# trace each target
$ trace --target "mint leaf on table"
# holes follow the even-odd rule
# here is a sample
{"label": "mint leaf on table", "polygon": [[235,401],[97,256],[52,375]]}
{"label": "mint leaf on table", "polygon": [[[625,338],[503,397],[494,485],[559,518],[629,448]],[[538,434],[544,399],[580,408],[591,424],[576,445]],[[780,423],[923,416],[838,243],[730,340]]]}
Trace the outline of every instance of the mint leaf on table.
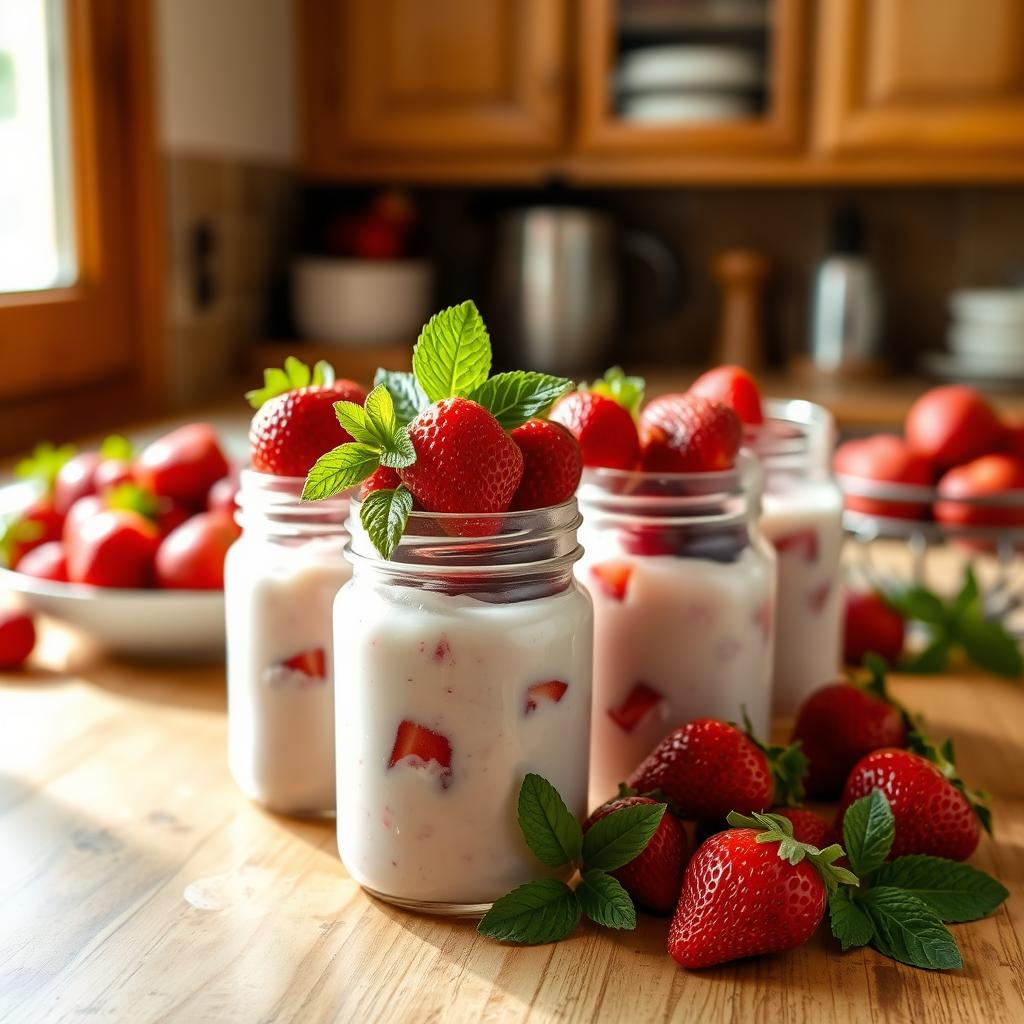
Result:
{"label": "mint leaf on table", "polygon": [[861,878],[878,868],[886,859],[891,849],[895,834],[893,815],[887,798],[881,790],[875,789],[870,794],[857,800],[846,810],[842,824],[844,844],[851,868]]}
{"label": "mint leaf on table", "polygon": [[575,893],[565,882],[549,879],[525,883],[497,900],[479,923],[477,931],[487,937],[500,941],[527,944],[539,944],[557,941],[566,937],[574,931],[581,917],[580,901]]}
{"label": "mint leaf on table", "polygon": [[915,585],[902,590],[894,591],[885,595],[885,601],[906,619],[911,619],[934,625],[944,626],[947,621],[947,611],[941,598],[923,586]]}
{"label": "mint leaf on table", "polygon": [[496,375],[486,380],[473,390],[468,397],[490,411],[505,430],[511,430],[546,410],[563,394],[572,388],[573,384],[571,380],[537,372],[515,371]]}
{"label": "mint leaf on table", "polygon": [[980,590],[974,570],[969,564],[965,567],[963,580],[960,590],[954,598],[950,609],[951,619],[954,624],[970,609],[980,606]]}
{"label": "mint leaf on table", "polygon": [[871,919],[854,898],[849,888],[839,888],[829,896],[829,914],[832,933],[840,942],[843,953],[852,948],[863,946],[870,942],[874,934],[874,926]]}
{"label": "mint leaf on table", "polygon": [[487,379],[491,364],[491,348],[489,335],[476,305],[470,300],[444,310],[432,316],[421,332],[413,351],[413,369],[417,381],[431,403],[455,396],[467,396]]}
{"label": "mint leaf on table", "polygon": [[376,550],[385,559],[389,559],[400,542],[413,506],[413,495],[403,484],[392,490],[384,489],[371,492],[361,503],[360,512],[360,520]]}
{"label": "mint leaf on table", "polygon": [[663,803],[652,804],[640,804],[618,809],[595,822],[584,835],[582,855],[586,868],[611,871],[623,866],[634,859],[644,850],[658,828],[668,806]]}
{"label": "mint leaf on table", "polygon": [[531,850],[543,864],[555,868],[580,860],[583,842],[582,831],[578,822],[568,809],[555,787],[540,775],[530,773],[525,776],[519,794],[517,812],[519,826],[526,841]]}
{"label": "mint leaf on table", "polygon": [[611,398],[626,409],[634,416],[638,414],[644,395],[646,383],[642,377],[626,375],[621,367],[615,366],[606,371],[603,377],[586,386],[586,390]]}
{"label": "mint leaf on table", "polygon": [[938,674],[944,672],[948,667],[951,645],[949,638],[943,633],[933,632],[931,639],[923,649],[903,660],[900,666],[904,672],[922,674]]}
{"label": "mint leaf on table", "polygon": [[309,471],[301,494],[302,500],[317,500],[330,497],[359,483],[376,470],[380,463],[380,450],[374,446],[358,442],[350,442],[335,448],[321,456]]}
{"label": "mint leaf on table", "polygon": [[312,369],[295,356],[287,356],[283,369],[275,368],[264,369],[264,387],[247,392],[245,396],[254,409],[258,409],[271,399],[292,390],[312,385],[319,386],[330,386],[335,381],[335,372],[330,363],[322,360],[317,362]]}
{"label": "mint leaf on table", "polygon": [[915,896],[928,905],[943,922],[966,922],[986,916],[1004,902],[1009,894],[1007,889],[989,875],[964,863],[925,855],[909,855],[882,865],[873,876],[872,881],[875,886],[896,888]]}
{"label": "mint leaf on table", "polygon": [[1019,678],[1024,672],[1024,661],[1016,639],[998,622],[984,618],[980,611],[967,610],[957,621],[957,636],[969,660],[979,667],[1008,678]]}
{"label": "mint leaf on table", "polygon": [[584,871],[576,893],[584,913],[594,922],[609,928],[631,930],[636,927],[636,913],[631,898],[619,881],[605,871],[597,869],[592,869]]}
{"label": "mint leaf on table", "polygon": [[382,385],[387,389],[392,398],[397,419],[404,424],[408,424],[430,405],[429,400],[418,383],[413,372],[389,371],[382,368],[377,370],[374,379],[374,386]]}
{"label": "mint leaf on table", "polygon": [[962,968],[963,963],[955,940],[932,909],[915,895],[887,886],[877,886],[866,891],[859,901],[861,907],[871,919],[874,927],[873,945],[880,952],[898,961],[915,967],[938,970]]}

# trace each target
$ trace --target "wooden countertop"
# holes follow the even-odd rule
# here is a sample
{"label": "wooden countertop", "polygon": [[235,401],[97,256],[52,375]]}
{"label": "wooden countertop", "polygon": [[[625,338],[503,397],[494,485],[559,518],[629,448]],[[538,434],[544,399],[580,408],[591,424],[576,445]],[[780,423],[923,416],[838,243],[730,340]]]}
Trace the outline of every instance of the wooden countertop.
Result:
{"label": "wooden countertop", "polygon": [[478,938],[473,924],[415,916],[369,898],[347,876],[336,855],[333,821],[295,821],[265,814],[235,791],[226,766],[223,668],[148,668],[83,657],[61,629],[50,626],[33,672],[0,678],[0,1022],[81,1021],[366,1021],[663,1021],[671,1019],[756,1022],[1007,1022],[1024,1020],[1024,687],[986,677],[898,678],[894,690],[912,709],[925,711],[935,734],[954,736],[966,778],[994,793],[996,840],[984,839],[974,861],[1010,887],[1012,897],[991,919],[954,928],[967,966],[963,972],[941,975],[905,968],[866,949],[843,955],[824,929],[797,951],[697,973],[679,969],[665,953],[667,921],[643,917],[636,933],[614,934],[586,926],[562,944],[519,949]]}

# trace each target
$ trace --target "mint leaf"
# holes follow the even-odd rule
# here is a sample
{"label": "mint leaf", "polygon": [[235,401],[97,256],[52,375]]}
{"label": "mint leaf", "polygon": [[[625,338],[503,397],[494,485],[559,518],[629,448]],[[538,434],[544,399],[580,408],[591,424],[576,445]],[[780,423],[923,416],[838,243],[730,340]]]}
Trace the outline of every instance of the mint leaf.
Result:
{"label": "mint leaf", "polygon": [[603,377],[587,386],[586,390],[609,397],[625,408],[634,416],[638,414],[642,403],[646,384],[643,378],[636,376],[627,376],[620,366],[609,368]]}
{"label": "mint leaf", "polygon": [[879,886],[868,890],[858,902],[871,919],[875,930],[872,945],[880,952],[900,962],[924,969],[959,969],[964,965],[954,939],[930,907],[915,896],[896,888]]}
{"label": "mint leaf", "polygon": [[891,849],[894,837],[894,820],[888,800],[882,790],[876,789],[849,806],[843,820],[843,838],[850,865],[854,872],[862,878],[879,867],[885,860]]}
{"label": "mint leaf", "polygon": [[556,789],[540,775],[527,773],[520,788],[517,812],[519,826],[529,847],[541,862],[550,867],[559,867],[579,860],[583,839],[579,824],[574,816],[570,813]]}
{"label": "mint leaf", "polygon": [[416,451],[410,438],[403,427],[398,427],[395,433],[380,453],[380,465],[395,469],[401,469],[411,465],[416,461]]}
{"label": "mint leaf", "polygon": [[960,589],[952,603],[950,617],[954,628],[967,611],[976,607],[980,607],[980,590],[972,568],[969,563],[965,568],[963,581]]}
{"label": "mint leaf", "polygon": [[390,371],[381,368],[376,371],[374,385],[384,385],[392,397],[397,419],[404,424],[408,424],[429,406],[430,402],[412,373],[396,371]]}
{"label": "mint leaf", "polygon": [[618,880],[601,870],[592,869],[584,872],[576,893],[584,914],[594,922],[609,928],[631,930],[636,927],[636,912],[630,896]]}
{"label": "mint leaf", "polygon": [[486,380],[491,367],[491,346],[487,330],[476,306],[471,300],[436,313],[423,328],[413,351],[413,368],[416,379],[431,403],[450,397],[468,395]]}
{"label": "mint leaf", "polygon": [[398,429],[396,415],[393,400],[385,385],[376,385],[368,394],[364,403],[364,411],[368,420],[383,446],[387,445]]}
{"label": "mint leaf", "polygon": [[403,484],[392,490],[384,489],[371,492],[360,504],[360,520],[376,550],[385,560],[390,559],[401,538],[404,533],[413,504],[413,496]]}
{"label": "mint leaf", "polygon": [[874,926],[870,917],[865,913],[854,899],[851,890],[847,888],[840,888],[831,894],[829,901],[829,916],[832,933],[840,942],[843,953],[852,948],[866,945],[874,935]]}
{"label": "mint leaf", "polygon": [[415,450],[406,430],[398,424],[391,395],[383,385],[378,385],[369,394],[363,406],[351,402],[343,401],[333,404],[340,425],[359,443],[374,448],[379,456],[379,464],[396,469],[404,468],[415,462],[416,456]]}
{"label": "mint leaf", "polygon": [[942,600],[935,594],[923,586],[915,585],[902,590],[889,593],[883,596],[886,602],[906,619],[912,619],[934,625],[944,626],[947,620],[947,612]]}
{"label": "mint leaf", "polygon": [[479,923],[477,930],[482,935],[500,941],[534,944],[553,942],[565,938],[575,930],[581,915],[580,903],[574,891],[562,881],[547,879],[524,884],[497,900]]}
{"label": "mint leaf", "polygon": [[947,636],[943,633],[936,633],[922,650],[902,661],[902,667],[905,672],[923,674],[936,674],[944,672],[948,666],[951,644]]}
{"label": "mint leaf", "polygon": [[370,423],[363,406],[349,401],[340,401],[333,404],[337,420],[342,427],[355,441],[372,446],[379,447],[380,442]]}
{"label": "mint leaf", "polygon": [[108,460],[128,461],[133,457],[134,448],[131,442],[123,435],[113,434],[106,437],[101,444],[99,451],[101,458]]}
{"label": "mint leaf", "polygon": [[873,877],[873,885],[896,888],[914,895],[928,905],[943,922],[965,922],[983,917],[995,910],[1009,895],[1008,890],[991,876],[966,864],[942,858],[923,855],[908,855],[881,866]]}
{"label": "mint leaf", "polygon": [[1024,662],[1017,641],[999,622],[984,618],[980,611],[968,610],[959,619],[956,626],[956,636],[964,648],[966,655],[973,664],[999,675],[1010,678],[1019,678],[1024,672]]}
{"label": "mint leaf", "polygon": [[570,380],[536,372],[516,371],[498,374],[486,380],[472,391],[468,397],[490,411],[505,430],[511,430],[546,410],[563,394],[574,386]]}
{"label": "mint leaf", "polygon": [[335,376],[333,367],[325,361],[318,361],[312,371],[305,363],[293,356],[288,356],[285,361],[284,368],[268,368],[264,370],[264,387],[247,391],[245,397],[254,409],[258,409],[271,399],[292,390],[312,385],[328,386],[334,382]]}
{"label": "mint leaf", "polygon": [[302,500],[318,500],[333,496],[359,483],[374,472],[380,464],[380,454],[377,448],[363,443],[351,442],[335,448],[321,456],[309,471],[302,492]]}
{"label": "mint leaf", "polygon": [[668,806],[663,803],[651,804],[640,804],[616,810],[595,822],[583,837],[583,862],[586,868],[612,871],[632,861],[643,851],[658,828]]}

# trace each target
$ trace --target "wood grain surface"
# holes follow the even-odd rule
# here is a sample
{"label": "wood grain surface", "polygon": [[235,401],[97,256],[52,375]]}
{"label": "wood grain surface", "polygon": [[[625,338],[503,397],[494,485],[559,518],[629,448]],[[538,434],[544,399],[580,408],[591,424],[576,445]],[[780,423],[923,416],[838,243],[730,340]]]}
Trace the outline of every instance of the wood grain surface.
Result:
{"label": "wood grain surface", "polygon": [[987,921],[952,927],[963,950],[966,970],[941,975],[905,968],[866,949],[842,955],[824,929],[801,950],[698,973],[680,970],[665,953],[667,921],[644,917],[635,933],[614,934],[586,926],[562,944],[519,949],[478,938],[473,924],[415,916],[369,898],[347,876],[336,855],[333,821],[293,821],[264,813],[236,792],[226,766],[223,668],[167,669],[91,659],[57,627],[48,628],[33,671],[0,677],[0,1022],[100,1021],[243,1022],[613,1021],[855,1022],[1016,1022],[1024,1018],[1024,688],[986,677],[902,678],[894,690],[914,710],[925,710],[934,733],[954,736],[966,778],[994,793],[996,839],[985,839],[974,861],[1010,887],[1010,901]]}

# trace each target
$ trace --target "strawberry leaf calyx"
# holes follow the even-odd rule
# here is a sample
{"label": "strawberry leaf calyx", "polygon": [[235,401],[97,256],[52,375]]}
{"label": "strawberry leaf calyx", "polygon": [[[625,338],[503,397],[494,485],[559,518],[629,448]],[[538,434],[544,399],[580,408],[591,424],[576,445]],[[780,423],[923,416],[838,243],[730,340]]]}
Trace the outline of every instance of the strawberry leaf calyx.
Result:
{"label": "strawberry leaf calyx", "polygon": [[992,815],[987,803],[989,796],[988,792],[970,790],[956,770],[954,749],[952,739],[948,738],[939,746],[919,731],[914,731],[908,735],[908,748],[913,752],[923,757],[938,768],[944,778],[965,797],[987,833],[992,834]]}
{"label": "strawberry leaf calyx", "polygon": [[268,368],[264,370],[264,383],[262,388],[250,390],[245,396],[251,407],[257,409],[273,398],[290,391],[309,386],[328,387],[335,382],[335,371],[331,364],[323,360],[318,361],[312,369],[299,359],[293,356],[287,356],[283,368]]}
{"label": "strawberry leaf calyx", "polygon": [[155,495],[132,483],[125,483],[117,486],[107,493],[104,499],[106,506],[111,509],[131,511],[151,521],[155,521],[160,511],[160,501]]}
{"label": "strawberry leaf calyx", "polygon": [[914,718],[902,704],[892,697],[888,690],[887,683],[887,676],[888,666],[885,660],[875,653],[869,652],[864,656],[863,665],[867,673],[867,679],[854,680],[854,685],[858,685],[865,692],[883,701],[898,711],[908,732],[918,727]]}
{"label": "strawberry leaf calyx", "polygon": [[772,775],[774,791],[772,803],[776,806],[793,806],[802,802],[805,792],[803,780],[807,772],[808,760],[802,749],[801,741],[797,740],[788,745],[766,744],[757,736],[744,704],[741,708],[743,724],[743,730],[752,743],[765,755]]}
{"label": "strawberry leaf calyx", "polygon": [[112,434],[103,439],[99,451],[102,460],[114,460],[126,462],[132,459],[134,452],[134,447],[131,441],[122,435]]}
{"label": "strawberry leaf calyx", "polygon": [[430,403],[457,396],[466,397],[486,380],[490,371],[492,354],[488,331],[474,301],[468,300],[434,314],[422,330],[413,351],[412,362],[416,381]]}
{"label": "strawberry leaf calyx", "polygon": [[51,494],[58,471],[75,455],[77,450],[74,445],[67,444],[56,446],[48,442],[37,444],[31,454],[19,460],[14,467],[14,476],[20,479],[32,480],[41,485],[45,494]]}
{"label": "strawberry leaf calyx", "polygon": [[621,367],[615,366],[607,370],[603,377],[588,384],[580,384],[580,391],[589,391],[610,398],[625,408],[633,417],[637,416],[644,397],[646,383],[643,377],[626,375]]}
{"label": "strawberry leaf calyx", "polygon": [[0,565],[10,568],[14,568],[14,554],[19,545],[32,543],[42,536],[44,528],[42,524],[32,519],[23,519],[16,516],[0,521]]}

